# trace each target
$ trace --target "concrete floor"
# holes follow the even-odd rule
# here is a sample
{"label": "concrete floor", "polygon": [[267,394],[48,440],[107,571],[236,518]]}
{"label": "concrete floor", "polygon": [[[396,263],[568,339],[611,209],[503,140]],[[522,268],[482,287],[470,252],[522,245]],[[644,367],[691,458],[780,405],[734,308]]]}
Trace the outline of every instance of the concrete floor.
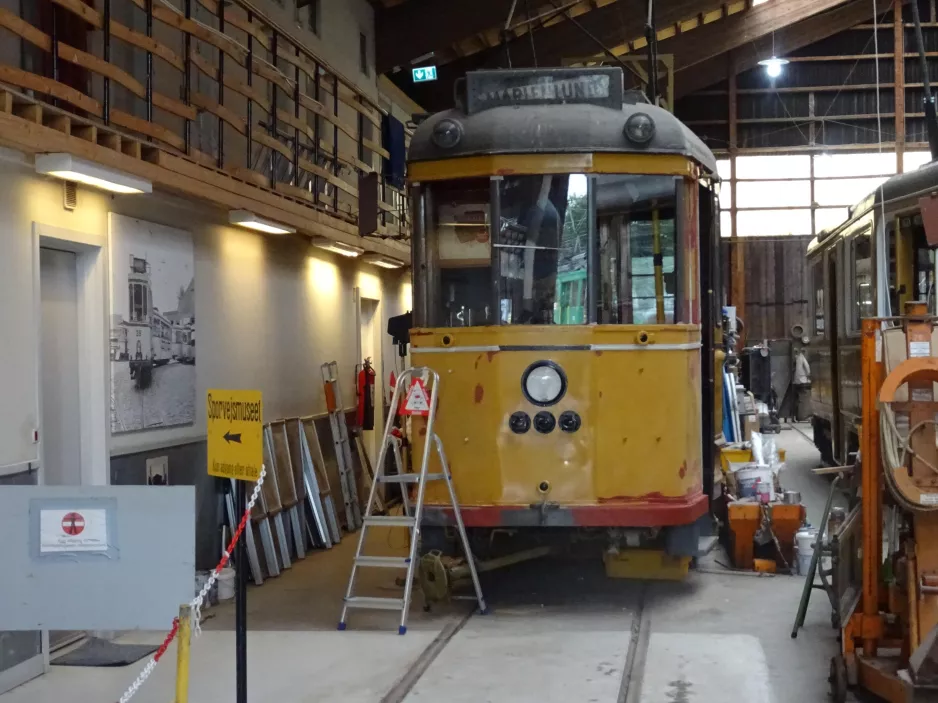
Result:
{"label": "concrete floor", "polygon": [[[487,575],[483,585],[493,611],[489,616],[468,615],[470,606],[460,603],[424,614],[416,596],[407,636],[396,636],[395,614],[385,611],[353,611],[347,632],[334,631],[355,540],[347,537],[338,548],[310,556],[279,578],[249,592],[249,700],[266,703],[440,701],[456,703],[548,702],[643,703],[820,703],[827,700],[827,668],[837,646],[826,599],[818,592],[813,598],[805,628],[796,641],[789,634],[803,583],[797,576],[758,577],[709,571],[721,569],[713,556],[706,561],[707,573],[695,572],[683,583],[625,582],[605,579],[600,561],[540,560]],[[141,669],[143,662],[121,669],[87,669],[53,666],[48,674],[0,697],[0,703],[34,703],[61,700],[113,703]],[[197,703],[234,701],[233,607],[225,605],[211,609],[203,636],[193,643],[190,700]],[[826,498],[828,482],[809,473],[819,460],[810,442],[795,430],[785,430],[779,442],[789,451],[784,486],[801,491],[812,522],[817,523]],[[161,665],[133,700],[154,703],[172,700],[176,649],[170,649]],[[366,590],[373,595],[394,593],[394,572],[373,569]],[[390,553],[401,546],[396,535],[376,534],[372,551]],[[159,635],[135,634],[128,641],[158,641]]]}

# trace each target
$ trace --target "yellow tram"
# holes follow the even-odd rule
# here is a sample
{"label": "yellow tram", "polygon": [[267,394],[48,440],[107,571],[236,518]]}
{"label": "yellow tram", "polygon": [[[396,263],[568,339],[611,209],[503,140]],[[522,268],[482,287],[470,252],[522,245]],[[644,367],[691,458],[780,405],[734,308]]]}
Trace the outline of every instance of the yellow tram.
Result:
{"label": "yellow tram", "polygon": [[[595,537],[618,547],[649,547],[685,564],[696,553],[700,526],[708,517],[708,496],[712,489],[713,390],[716,258],[718,235],[716,162],[710,150],[672,114],[624,91],[621,68],[478,71],[467,75],[457,108],[430,116],[419,125],[410,145],[408,171],[414,199],[412,364],[434,368],[441,380],[436,430],[444,444],[471,544],[481,558],[507,548]],[[422,523],[423,551],[442,547],[453,515],[445,485],[428,485]]]}

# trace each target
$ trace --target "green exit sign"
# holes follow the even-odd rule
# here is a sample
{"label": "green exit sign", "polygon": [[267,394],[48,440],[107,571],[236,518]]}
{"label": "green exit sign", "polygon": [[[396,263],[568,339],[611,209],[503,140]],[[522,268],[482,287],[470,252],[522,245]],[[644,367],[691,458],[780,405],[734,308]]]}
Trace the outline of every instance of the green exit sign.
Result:
{"label": "green exit sign", "polygon": [[424,66],[426,67],[412,68],[412,74],[413,82],[416,83],[434,81],[437,79],[437,70],[436,66]]}

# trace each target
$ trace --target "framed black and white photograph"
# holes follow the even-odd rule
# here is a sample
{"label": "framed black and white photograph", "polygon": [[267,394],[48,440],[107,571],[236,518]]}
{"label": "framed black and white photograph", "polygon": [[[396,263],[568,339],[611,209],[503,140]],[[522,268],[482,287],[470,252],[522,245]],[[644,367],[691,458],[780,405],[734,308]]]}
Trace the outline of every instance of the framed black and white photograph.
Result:
{"label": "framed black and white photograph", "polygon": [[114,434],[192,424],[195,419],[195,382],[196,342],[194,256],[191,232],[112,213],[109,217],[109,239],[111,282],[111,315],[109,357],[111,369],[111,429]]}

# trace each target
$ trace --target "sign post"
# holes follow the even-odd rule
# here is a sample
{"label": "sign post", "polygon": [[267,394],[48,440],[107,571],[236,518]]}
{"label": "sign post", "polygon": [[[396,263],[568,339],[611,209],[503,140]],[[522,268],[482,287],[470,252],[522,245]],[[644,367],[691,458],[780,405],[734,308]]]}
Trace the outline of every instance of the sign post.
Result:
{"label": "sign post", "polygon": [[[236,516],[241,516],[246,506],[245,481],[257,481],[260,477],[263,460],[263,439],[262,396],[260,391],[228,390],[214,390],[207,391],[208,474],[235,480],[235,496]],[[247,684],[246,601],[247,575],[246,538],[238,539],[235,550],[236,580],[235,606],[236,610],[236,703],[247,703]]]}

